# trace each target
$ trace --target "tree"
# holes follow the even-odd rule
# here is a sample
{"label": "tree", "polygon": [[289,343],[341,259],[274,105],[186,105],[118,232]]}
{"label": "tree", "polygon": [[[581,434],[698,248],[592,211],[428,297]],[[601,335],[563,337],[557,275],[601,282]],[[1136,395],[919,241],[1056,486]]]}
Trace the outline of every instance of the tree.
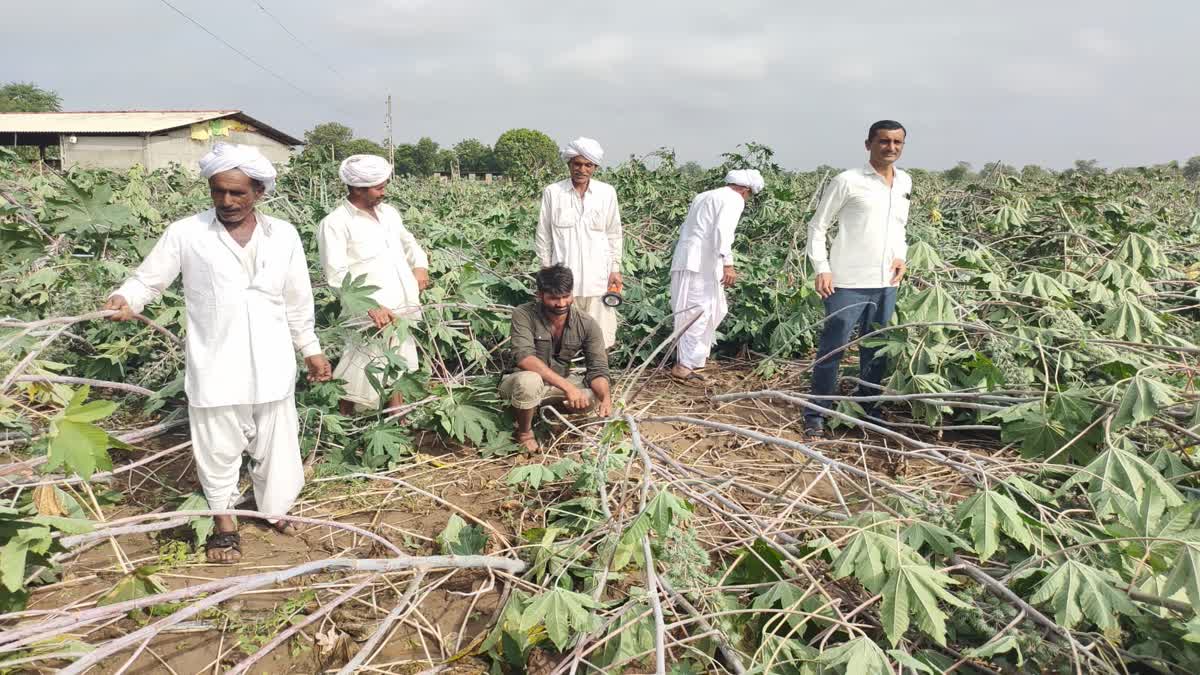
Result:
{"label": "tree", "polygon": [[11,82],[0,87],[0,112],[56,112],[61,111],[61,98],[56,92],[43,89],[33,83]]}
{"label": "tree", "polygon": [[453,146],[453,152],[458,162],[461,173],[496,173],[495,157],[491,148],[475,138],[467,138]]}
{"label": "tree", "polygon": [[1194,181],[1200,180],[1200,156],[1193,156],[1184,164],[1182,172],[1185,178]]}
{"label": "tree", "polygon": [[972,176],[972,168],[970,163],[965,161],[959,161],[955,167],[944,172],[944,178],[949,181],[954,182],[958,182],[966,179]]}
{"label": "tree", "polygon": [[1093,159],[1087,160],[1076,160],[1074,163],[1073,172],[1085,175],[1095,175],[1105,173],[1104,169],[1098,165],[1098,160]]}
{"label": "tree", "polygon": [[704,174],[704,170],[698,161],[691,160],[684,163],[679,170],[682,175],[689,178],[698,178]]}
{"label": "tree", "polygon": [[560,160],[558,147],[550,137],[539,131],[521,128],[508,130],[499,137],[494,147],[496,162],[501,172],[513,177],[538,172],[557,164]]}

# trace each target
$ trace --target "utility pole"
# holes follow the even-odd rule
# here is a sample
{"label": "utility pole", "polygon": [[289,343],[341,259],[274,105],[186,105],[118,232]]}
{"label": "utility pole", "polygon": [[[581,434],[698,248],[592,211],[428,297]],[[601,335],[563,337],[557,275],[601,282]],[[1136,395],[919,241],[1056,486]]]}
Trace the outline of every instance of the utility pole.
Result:
{"label": "utility pole", "polygon": [[392,96],[389,94],[386,101],[385,123],[386,133],[386,147],[388,155],[388,162],[394,166],[394,150],[392,132]]}

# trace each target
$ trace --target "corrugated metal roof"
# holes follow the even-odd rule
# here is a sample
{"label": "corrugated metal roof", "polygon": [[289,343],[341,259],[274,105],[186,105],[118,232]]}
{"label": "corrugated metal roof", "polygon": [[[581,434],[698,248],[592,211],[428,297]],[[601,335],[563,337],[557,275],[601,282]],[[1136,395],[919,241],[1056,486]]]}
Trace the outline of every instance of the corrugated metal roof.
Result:
{"label": "corrugated metal roof", "polygon": [[215,119],[235,117],[257,128],[266,135],[289,145],[300,145],[301,141],[260,122],[237,110],[174,110],[170,111],[85,111],[34,113],[0,113],[0,133],[19,133],[136,134],[161,132]]}

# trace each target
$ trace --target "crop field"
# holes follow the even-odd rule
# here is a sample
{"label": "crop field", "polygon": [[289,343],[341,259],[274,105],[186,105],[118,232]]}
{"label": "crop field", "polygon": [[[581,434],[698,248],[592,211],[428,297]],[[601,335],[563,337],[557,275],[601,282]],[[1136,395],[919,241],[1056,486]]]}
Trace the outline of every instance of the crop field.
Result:
{"label": "crop field", "polygon": [[[375,372],[381,388],[403,392],[406,404],[397,414],[338,415],[339,383],[297,384],[307,484],[291,516],[301,531],[284,536],[242,512],[243,560],[235,565],[208,564],[201,545],[214,526],[193,470],[182,388],[184,314],[178,284],[134,322],[110,323],[98,309],[172,221],[209,207],[207,186],[186,171],[43,170],[0,150],[0,672],[187,673],[852,673],[1197,673],[1200,665],[1200,190],[1171,167],[1055,172],[997,166],[965,176],[915,170],[907,265],[893,324],[858,339],[881,347],[892,365],[881,392],[887,427],[862,422],[859,403],[842,399],[830,438],[808,441],[801,432],[814,348],[824,315],[804,253],[805,226],[830,171],[783,172],[765,147],[748,143],[704,174],[681,172],[668,153],[629,161],[596,174],[617,189],[626,231],[622,323],[613,353],[615,412],[610,420],[543,412],[537,427],[545,454],[519,454],[495,386],[511,365],[506,342],[510,308],[530,298],[540,187],[559,176],[532,176],[496,184],[399,177],[388,194],[432,259],[423,322],[405,327],[418,338],[422,369],[409,374],[390,364]],[[750,203],[737,231],[738,279],[706,383],[695,387],[671,380],[670,256],[689,203],[734,165],[760,168],[768,187]],[[262,209],[297,225],[309,254],[321,341],[332,360],[363,325],[368,288],[324,286],[316,262],[315,226],[344,194],[333,163],[296,158]],[[843,362],[843,389],[849,394],[857,367],[853,347]]]}

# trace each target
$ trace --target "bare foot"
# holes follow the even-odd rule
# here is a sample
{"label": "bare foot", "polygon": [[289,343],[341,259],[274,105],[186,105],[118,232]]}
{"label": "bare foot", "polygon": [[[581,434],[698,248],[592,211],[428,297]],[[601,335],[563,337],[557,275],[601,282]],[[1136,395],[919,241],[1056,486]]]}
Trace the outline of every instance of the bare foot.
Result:
{"label": "bare foot", "polygon": [[671,375],[679,379],[686,379],[694,372],[690,369],[675,363],[671,370]]}
{"label": "bare foot", "polygon": [[514,439],[517,444],[523,448],[526,453],[530,453],[539,452],[541,449],[533,432],[518,432],[514,435]]}
{"label": "bare foot", "polygon": [[238,562],[241,558],[240,537],[236,531],[226,532],[217,532],[210,536],[205,545],[207,561],[214,563],[230,564]]}

